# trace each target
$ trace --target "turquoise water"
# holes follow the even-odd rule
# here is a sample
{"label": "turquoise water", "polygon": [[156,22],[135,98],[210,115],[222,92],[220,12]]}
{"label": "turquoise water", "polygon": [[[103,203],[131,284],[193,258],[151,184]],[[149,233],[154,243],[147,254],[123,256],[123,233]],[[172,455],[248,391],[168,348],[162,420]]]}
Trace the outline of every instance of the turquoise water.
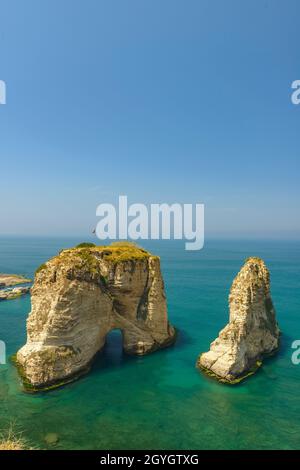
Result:
{"label": "turquoise water", "polygon": [[[44,394],[30,395],[22,392],[15,368],[9,364],[0,367],[0,428],[4,429],[12,422],[17,430],[22,430],[29,441],[38,448],[47,448],[44,435],[55,432],[60,437],[56,449],[282,449],[300,449],[300,367],[291,363],[291,341],[300,338],[300,242],[250,241],[208,241],[201,252],[186,252],[181,242],[148,242],[145,247],[160,255],[167,293],[170,319],[180,332],[175,346],[142,358],[127,357],[122,354],[120,333],[113,332],[109,335],[107,347],[97,360],[90,374],[70,385]],[[240,385],[233,387],[221,385],[197,371],[195,365],[198,354],[206,349],[228,319],[227,300],[229,288],[244,259],[252,255],[263,257],[271,272],[272,292],[282,333],[282,348],[276,357],[268,360],[257,374]],[[72,246],[82,240],[34,238],[2,238],[0,240],[0,272],[17,273],[32,276],[36,267],[64,247]],[[0,303],[0,338],[6,342],[8,355],[13,354],[25,341],[25,321],[30,308],[30,296]]]}

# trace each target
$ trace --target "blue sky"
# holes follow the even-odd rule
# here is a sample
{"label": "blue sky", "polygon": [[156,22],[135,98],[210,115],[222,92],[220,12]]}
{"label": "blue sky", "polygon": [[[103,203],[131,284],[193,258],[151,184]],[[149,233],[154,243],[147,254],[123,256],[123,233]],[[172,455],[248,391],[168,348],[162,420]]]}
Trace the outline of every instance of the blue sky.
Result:
{"label": "blue sky", "polygon": [[96,223],[95,210],[100,202],[115,202],[119,194],[127,194],[130,202],[204,203],[206,207],[206,234],[211,236],[264,237],[300,237],[299,202],[299,179],[300,107],[291,104],[291,82],[300,78],[299,33],[300,2],[296,0],[108,0],[2,0],[0,8],[0,78],[7,84],[7,104],[0,107],[0,234],[87,234]]}

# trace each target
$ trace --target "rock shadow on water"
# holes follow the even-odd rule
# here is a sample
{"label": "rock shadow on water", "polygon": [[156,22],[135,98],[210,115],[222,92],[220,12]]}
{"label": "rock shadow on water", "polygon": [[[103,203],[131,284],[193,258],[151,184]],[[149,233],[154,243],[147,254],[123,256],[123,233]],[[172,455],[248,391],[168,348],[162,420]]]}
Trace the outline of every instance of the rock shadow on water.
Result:
{"label": "rock shadow on water", "polygon": [[185,348],[197,343],[197,339],[191,335],[184,329],[177,329],[176,331],[177,333],[175,345],[176,346],[176,350],[185,349]]}
{"label": "rock shadow on water", "polygon": [[106,337],[106,341],[104,346],[101,351],[99,351],[95,357],[91,367],[90,375],[101,373],[101,371],[107,370],[112,368],[121,367],[131,362],[138,357],[128,355],[124,352],[123,347],[123,332],[119,329],[113,329]]}
{"label": "rock shadow on water", "polygon": [[[101,351],[97,353],[91,365],[91,371],[86,378],[101,374],[104,374],[117,368],[125,368],[132,365],[139,364],[145,364],[153,359],[153,357],[161,361],[162,357],[166,356],[173,350],[174,346],[178,347],[178,342],[182,341],[181,334],[178,335],[175,343],[167,348],[155,350],[149,354],[143,355],[133,355],[126,353],[123,347],[123,334],[121,329],[114,329],[107,334],[105,344]],[[183,338],[183,343],[186,341]]]}

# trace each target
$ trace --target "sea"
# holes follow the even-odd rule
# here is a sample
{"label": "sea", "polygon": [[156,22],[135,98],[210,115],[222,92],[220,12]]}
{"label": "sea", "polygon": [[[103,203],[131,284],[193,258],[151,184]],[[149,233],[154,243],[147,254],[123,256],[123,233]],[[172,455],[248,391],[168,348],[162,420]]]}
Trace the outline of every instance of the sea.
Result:
{"label": "sea", "polygon": [[[7,363],[0,366],[0,433],[5,434],[10,427],[26,439],[30,447],[41,449],[155,449],[159,450],[208,449],[300,449],[300,365],[292,363],[293,342],[300,339],[300,241],[254,240],[206,240],[202,251],[185,251],[183,241],[147,241],[141,245],[161,257],[161,267],[165,283],[170,321],[178,330],[178,340],[173,346],[143,357],[129,357],[122,352],[122,337],[120,331],[112,331],[107,338],[107,345],[95,361],[90,373],[75,382],[49,392],[30,394],[24,392],[17,371],[9,359],[26,342],[26,320],[31,308],[29,294],[14,300],[0,302],[0,339],[6,343]],[[260,370],[241,384],[233,386],[221,384],[203,374],[195,366],[198,355],[206,350],[228,321],[228,293],[233,280],[248,256],[262,256],[270,271],[272,296],[281,333],[281,346],[277,355],[265,360]],[[0,272],[21,274],[32,278],[37,267],[63,249],[88,240],[72,237],[2,237],[0,239]],[[54,433],[57,437],[51,445],[47,436]]]}

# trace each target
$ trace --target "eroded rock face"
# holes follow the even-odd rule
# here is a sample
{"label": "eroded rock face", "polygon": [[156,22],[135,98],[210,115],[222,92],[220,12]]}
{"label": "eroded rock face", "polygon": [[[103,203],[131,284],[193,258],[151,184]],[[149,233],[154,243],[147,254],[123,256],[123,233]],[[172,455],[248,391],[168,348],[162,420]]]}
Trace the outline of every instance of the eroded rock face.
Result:
{"label": "eroded rock face", "polygon": [[264,355],[270,354],[278,350],[280,332],[276,321],[275,312],[270,294],[270,278],[268,270],[262,260],[258,258],[249,258],[244,265],[233,282],[229,297],[230,318],[228,324],[220,333],[218,338],[212,343],[209,351],[199,356],[197,366],[221,381],[235,384],[254,372],[259,366]]}
{"label": "eroded rock face", "polygon": [[145,251],[129,244],[121,245],[117,244],[106,247],[87,247],[65,250],[58,256],[49,261],[38,270],[32,290],[32,310],[27,321],[27,344],[19,350],[16,358],[26,384],[34,389],[44,388],[71,380],[88,369],[94,356],[104,346],[106,335],[113,329],[121,329],[123,336],[123,346],[126,353],[142,355],[169,345],[174,341],[175,331],[168,321],[164,284],[160,269],[160,259]]}

